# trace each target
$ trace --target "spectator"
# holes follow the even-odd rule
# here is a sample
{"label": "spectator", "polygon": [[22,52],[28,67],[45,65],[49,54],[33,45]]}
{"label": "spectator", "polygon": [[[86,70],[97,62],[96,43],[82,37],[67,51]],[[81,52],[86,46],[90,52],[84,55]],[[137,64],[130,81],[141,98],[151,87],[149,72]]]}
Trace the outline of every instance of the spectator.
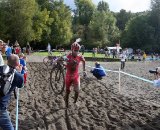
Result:
{"label": "spectator", "polygon": [[143,61],[145,61],[147,56],[145,52],[143,54]]}
{"label": "spectator", "polygon": [[151,58],[152,62],[154,59],[154,55],[155,54],[151,53]]}
{"label": "spectator", "polygon": [[1,39],[0,41],[0,51],[2,51],[3,45],[3,41]]}
{"label": "spectator", "polygon": [[47,48],[48,52],[48,56],[49,54],[52,55],[51,51],[52,53],[51,48],[51,46],[49,42]]}
{"label": "spectator", "polygon": [[156,80],[153,81],[155,87],[160,88],[160,76],[159,78],[160,74],[160,67],[157,67],[156,70]]}
{"label": "spectator", "polygon": [[[24,85],[26,85],[27,79],[27,75],[28,75],[27,71],[27,67],[25,67],[24,78]],[[27,61],[27,57],[25,56],[23,58],[26,66]]]}
{"label": "spectator", "polygon": [[95,57],[96,52],[96,48],[93,48],[92,53],[92,57]]}
{"label": "spectator", "polygon": [[101,63],[97,62],[95,63],[95,67],[92,71],[91,69],[91,74],[92,72],[94,76],[99,80],[101,80],[105,75],[106,77],[106,73],[104,69],[100,64]]}
{"label": "spectator", "polygon": [[6,52],[7,60],[8,60],[12,53],[12,49],[9,45]]}
{"label": "spectator", "polygon": [[85,46],[83,45],[81,45],[81,50],[83,56],[85,51]]}
{"label": "spectator", "polygon": [[0,51],[0,66],[4,65],[4,61],[2,56]]}
{"label": "spectator", "polygon": [[27,70],[26,65],[26,61],[24,59],[24,54],[22,53],[20,54],[19,55],[19,60],[20,64],[22,67],[21,75],[22,74],[23,76],[26,70]]}
{"label": "spectator", "polygon": [[28,42],[26,46],[26,51],[27,55],[29,55],[31,50],[31,48],[29,42]]}
{"label": "spectator", "polygon": [[113,60],[116,56],[116,50],[113,50]]}
{"label": "spectator", "polygon": [[[17,72],[15,72],[13,81],[11,85],[11,88],[8,94],[4,96],[0,97],[0,127],[4,130],[14,130],[11,120],[8,113],[7,108],[9,104],[9,102],[11,98],[11,93],[14,89],[15,90],[16,87],[21,88],[23,85],[23,78],[21,74]],[[19,65],[19,59],[17,55],[12,54],[9,58],[8,61],[8,66],[11,68],[18,69],[16,70],[21,71],[21,67]]]}
{"label": "spectator", "polygon": [[123,70],[125,66],[126,59],[127,57],[125,53],[121,53],[123,54],[120,54],[121,62],[121,69]]}
{"label": "spectator", "polygon": [[139,52],[138,57],[138,61],[141,61],[141,54]]}
{"label": "spectator", "polygon": [[21,53],[21,49],[18,43],[15,48],[15,54],[19,55]]}

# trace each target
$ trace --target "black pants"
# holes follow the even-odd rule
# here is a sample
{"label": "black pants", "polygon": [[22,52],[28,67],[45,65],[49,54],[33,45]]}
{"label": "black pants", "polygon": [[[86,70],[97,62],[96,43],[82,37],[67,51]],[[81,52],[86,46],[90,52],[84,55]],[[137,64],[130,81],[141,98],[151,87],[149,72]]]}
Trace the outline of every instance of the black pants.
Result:
{"label": "black pants", "polygon": [[121,69],[124,69],[125,65],[125,61],[121,61]]}

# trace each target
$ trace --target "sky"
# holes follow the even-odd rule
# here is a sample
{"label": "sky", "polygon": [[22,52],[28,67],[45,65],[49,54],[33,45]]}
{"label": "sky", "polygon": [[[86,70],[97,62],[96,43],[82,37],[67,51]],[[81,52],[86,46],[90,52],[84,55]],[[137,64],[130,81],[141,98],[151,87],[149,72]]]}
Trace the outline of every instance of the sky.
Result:
{"label": "sky", "polygon": [[[110,10],[115,12],[119,12],[121,9],[125,9],[127,11],[135,12],[139,12],[147,10],[151,9],[150,8],[150,4],[151,0],[102,0],[108,2]],[[75,8],[74,1],[75,0],[64,0],[64,2],[72,8]],[[102,1],[100,0],[92,0],[94,4],[96,4],[97,5],[99,1]]]}

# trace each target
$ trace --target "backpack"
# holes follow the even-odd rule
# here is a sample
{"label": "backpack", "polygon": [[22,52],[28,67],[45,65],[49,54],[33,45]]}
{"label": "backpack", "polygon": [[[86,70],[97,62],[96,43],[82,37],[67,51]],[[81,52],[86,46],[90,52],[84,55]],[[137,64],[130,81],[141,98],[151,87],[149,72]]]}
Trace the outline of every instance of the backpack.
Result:
{"label": "backpack", "polygon": [[11,87],[14,77],[16,70],[12,68],[7,65],[2,65],[4,66],[0,66],[0,98],[6,95],[10,92]]}

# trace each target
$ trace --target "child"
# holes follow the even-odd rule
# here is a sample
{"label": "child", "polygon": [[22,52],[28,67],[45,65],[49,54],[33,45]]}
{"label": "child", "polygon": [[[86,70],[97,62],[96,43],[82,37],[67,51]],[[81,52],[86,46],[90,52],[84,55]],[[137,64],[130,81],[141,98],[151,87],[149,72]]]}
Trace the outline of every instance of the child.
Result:
{"label": "child", "polygon": [[92,72],[94,76],[99,80],[101,80],[105,75],[106,77],[106,73],[104,69],[100,64],[101,63],[97,62],[95,63],[95,67],[92,71],[91,69],[91,74]]}
{"label": "child", "polygon": [[21,66],[22,64],[22,69],[21,73],[24,77],[24,84],[26,83],[26,79],[25,81],[26,77],[25,78],[26,75],[25,74],[27,70],[25,58],[24,60],[24,54],[22,53],[20,54],[19,55],[19,59]]}

